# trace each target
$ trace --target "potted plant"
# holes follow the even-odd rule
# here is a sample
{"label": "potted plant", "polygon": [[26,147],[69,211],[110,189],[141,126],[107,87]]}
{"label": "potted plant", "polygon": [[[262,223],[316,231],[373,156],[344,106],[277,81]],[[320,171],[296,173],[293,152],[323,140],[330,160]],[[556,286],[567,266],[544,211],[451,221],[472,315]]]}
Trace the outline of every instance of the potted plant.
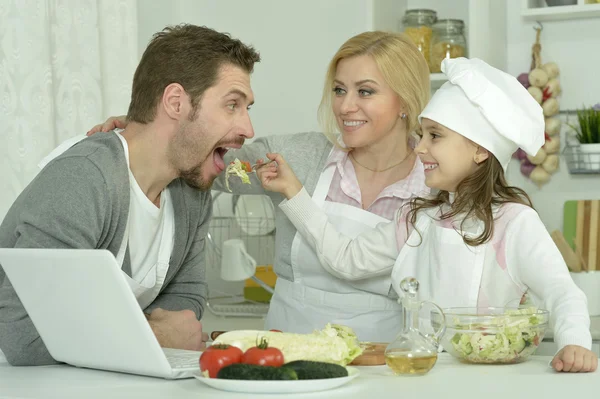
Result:
{"label": "potted plant", "polygon": [[600,103],[590,108],[585,108],[577,111],[578,126],[569,125],[575,130],[577,140],[580,144],[579,149],[580,167],[584,169],[597,171],[600,174]]}

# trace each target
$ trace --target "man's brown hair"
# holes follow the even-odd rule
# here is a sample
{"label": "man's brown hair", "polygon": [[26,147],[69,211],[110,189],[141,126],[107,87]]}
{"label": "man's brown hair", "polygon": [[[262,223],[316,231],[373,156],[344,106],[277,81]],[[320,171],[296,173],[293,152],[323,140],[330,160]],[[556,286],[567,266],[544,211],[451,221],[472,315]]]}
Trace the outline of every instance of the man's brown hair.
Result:
{"label": "man's brown hair", "polygon": [[146,49],[135,72],[133,80],[131,100],[127,116],[127,120],[144,124],[154,121],[156,108],[163,95],[164,89],[170,84],[179,83],[190,96],[194,115],[202,95],[209,88],[216,84],[220,68],[228,64],[241,68],[250,74],[253,70],[254,64],[260,61],[260,56],[253,48],[228,35],[203,26],[197,26],[189,24],[169,26],[154,35]]}

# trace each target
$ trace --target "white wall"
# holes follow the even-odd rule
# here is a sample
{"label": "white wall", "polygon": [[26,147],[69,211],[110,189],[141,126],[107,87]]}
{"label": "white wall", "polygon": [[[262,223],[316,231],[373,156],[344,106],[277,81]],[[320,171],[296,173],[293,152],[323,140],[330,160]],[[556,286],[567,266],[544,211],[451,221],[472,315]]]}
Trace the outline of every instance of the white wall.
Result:
{"label": "white wall", "polygon": [[[396,13],[394,0],[305,0],[301,2],[286,0],[234,0],[226,2],[207,0],[155,0],[150,8],[148,0],[138,0],[139,36],[140,52],[144,49],[152,34],[168,24],[187,22],[204,25],[227,32],[260,50],[263,61],[257,65],[251,82],[257,99],[251,113],[257,137],[319,129],[316,118],[325,70],[330,57],[343,42],[354,34],[377,27],[396,29],[401,12]],[[561,81],[563,93],[560,99],[562,109],[570,109],[600,102],[600,80],[596,77],[600,61],[600,19],[585,20],[545,22],[542,37],[542,61],[556,61],[561,69]],[[562,227],[562,205],[567,199],[600,198],[600,175],[585,176],[569,174],[563,159],[560,171],[552,177],[551,182],[539,189],[520,174],[517,162],[509,168],[510,183],[523,187],[531,196],[548,230]],[[531,47],[535,38],[534,24],[521,18],[521,0],[506,0],[507,47],[497,50],[507,53],[507,71],[515,76],[528,70],[531,58]],[[444,17],[461,17],[467,13],[464,1],[451,6],[437,0],[411,0],[406,3],[411,8],[435,8]],[[384,15],[378,15],[377,10],[385,10]]]}
{"label": "white wall", "polygon": [[[560,79],[563,92],[560,98],[560,105],[563,110],[592,105],[600,101],[600,79],[598,78],[600,61],[600,19],[596,19],[543,22],[543,29],[541,37],[542,53],[542,62],[556,61],[561,70]],[[551,181],[540,189],[520,174],[518,162],[514,161],[509,170],[509,179],[511,183],[523,188],[531,195],[534,204],[549,231],[562,228],[563,205],[566,200],[579,199],[600,199],[600,174],[592,175],[570,175],[562,155],[559,172],[552,176]],[[531,59],[531,47],[535,40],[534,22],[522,20],[520,13],[522,0],[507,0],[507,72],[515,76],[529,70]],[[563,143],[567,128],[563,126]],[[571,122],[575,122],[571,115]]]}
{"label": "white wall", "polygon": [[[574,20],[542,22],[543,30],[541,36],[542,54],[542,63],[551,61],[556,62],[561,70],[560,79],[563,93],[560,99],[562,109],[569,109],[580,107],[585,104],[590,106],[600,101],[600,81],[598,77],[600,61],[600,18]],[[521,9],[521,0],[507,0],[507,18],[508,72],[514,74],[528,72],[531,61],[531,47],[535,40],[534,22],[523,20],[520,15]]]}
{"label": "white wall", "polygon": [[286,0],[235,0],[225,1],[203,0],[153,0],[150,8],[150,1],[138,0],[139,35],[140,51],[144,50],[152,34],[162,29],[165,25],[184,22],[207,26],[228,33],[248,44],[252,44],[261,53],[262,61],[255,66],[252,82],[256,102],[251,111],[251,115],[257,137],[273,134],[292,133],[319,129],[316,116],[326,69],[330,59],[341,44],[355,34],[370,29],[372,16],[371,2],[367,0],[304,0],[299,2]]}

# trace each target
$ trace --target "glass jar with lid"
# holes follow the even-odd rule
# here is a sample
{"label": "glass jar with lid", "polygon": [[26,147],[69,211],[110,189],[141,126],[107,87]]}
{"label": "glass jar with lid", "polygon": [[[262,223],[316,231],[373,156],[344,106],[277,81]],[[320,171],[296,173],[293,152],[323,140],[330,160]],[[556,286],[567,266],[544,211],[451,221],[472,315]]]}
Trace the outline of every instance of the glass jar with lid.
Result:
{"label": "glass jar with lid", "polygon": [[437,21],[437,15],[436,11],[428,9],[412,9],[406,11],[402,21],[403,29],[404,33],[408,35],[419,49],[425,58],[429,66],[430,64],[430,48],[432,36],[432,25]]}
{"label": "glass jar with lid", "polygon": [[437,73],[441,72],[441,63],[443,59],[450,58],[467,57],[467,50],[466,41],[464,33],[464,21],[456,19],[445,19],[437,21],[432,27],[433,35],[431,43],[430,66],[431,73]]}

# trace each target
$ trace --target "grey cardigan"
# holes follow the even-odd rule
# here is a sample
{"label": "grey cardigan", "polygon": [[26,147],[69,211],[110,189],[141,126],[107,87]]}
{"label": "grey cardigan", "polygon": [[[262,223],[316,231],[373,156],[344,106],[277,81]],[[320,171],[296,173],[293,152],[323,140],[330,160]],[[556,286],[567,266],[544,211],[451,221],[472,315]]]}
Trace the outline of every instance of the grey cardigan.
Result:
{"label": "grey cardigan", "polygon": [[[121,142],[115,133],[94,135],[80,142],[49,163],[24,190],[12,205],[0,226],[0,248],[86,248],[107,249],[116,256],[124,237],[129,208],[129,195],[130,191],[128,169]],[[170,264],[164,284],[157,298],[144,312],[149,312],[158,307],[169,310],[191,309],[201,318],[206,301],[207,289],[205,280],[204,247],[212,206],[212,199],[209,191],[204,192],[193,189],[177,178],[169,186],[175,212],[175,241]],[[50,355],[0,265],[0,347],[11,365],[40,365],[56,363]],[[123,272],[132,275],[128,250],[123,265]]]}

